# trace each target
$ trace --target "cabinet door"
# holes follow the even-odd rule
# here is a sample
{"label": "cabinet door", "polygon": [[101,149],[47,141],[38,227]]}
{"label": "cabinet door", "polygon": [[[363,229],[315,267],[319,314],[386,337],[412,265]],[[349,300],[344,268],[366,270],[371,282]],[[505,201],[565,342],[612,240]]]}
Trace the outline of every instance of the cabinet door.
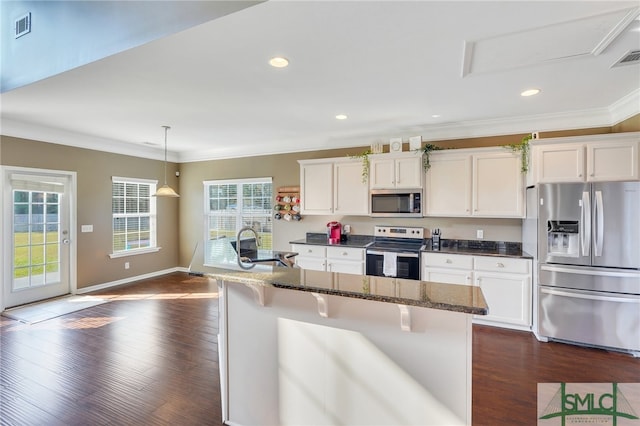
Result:
{"label": "cabinet door", "polygon": [[364,262],[348,261],[344,261],[332,259],[327,259],[327,271],[334,272],[359,275],[364,275],[365,270],[365,266]]}
{"label": "cabinet door", "polygon": [[301,214],[312,215],[331,214],[333,211],[333,163],[327,162],[328,163],[306,164],[300,166],[301,196]]}
{"label": "cabinet door", "polygon": [[438,154],[431,154],[430,162],[431,166],[426,175],[426,188],[425,192],[426,202],[425,216],[470,216],[471,190],[471,155],[453,155],[446,153]]}
{"label": "cabinet door", "polygon": [[395,160],[395,188],[422,188],[422,172],[423,168],[421,155],[415,154],[413,157],[401,158]]}
{"label": "cabinet door", "polygon": [[391,158],[370,158],[370,168],[369,172],[370,186],[373,189],[387,189],[395,187],[395,159]]}
{"label": "cabinet door", "polygon": [[534,163],[536,166],[536,179],[538,183],[573,182],[582,182],[585,180],[584,163],[584,146],[581,144],[560,144],[558,145],[539,146],[534,148]]}
{"label": "cabinet door", "polygon": [[473,272],[469,270],[443,269],[438,269],[425,267],[423,268],[421,280],[426,281],[451,284],[473,285],[472,278]]}
{"label": "cabinet door", "polygon": [[587,144],[587,181],[606,181],[639,180],[639,170],[638,161],[639,157],[638,150],[639,142],[633,141],[628,141],[624,142],[613,142],[591,143]]}
{"label": "cabinet door", "polygon": [[487,217],[524,217],[524,176],[521,171],[520,156],[506,152],[492,153],[473,155],[473,180],[472,215]]}
{"label": "cabinet door", "polygon": [[295,264],[299,267],[306,270],[322,271],[326,270],[325,262],[325,258],[303,257],[297,256],[295,260]]}
{"label": "cabinet door", "polygon": [[361,215],[365,216],[369,214],[369,206],[368,202],[369,188],[367,179],[363,182],[362,174],[363,168],[361,160],[353,162],[339,162],[334,164],[334,185],[333,189],[334,199],[334,214],[353,215]]}
{"label": "cabinet door", "polygon": [[485,316],[477,316],[474,318],[486,321],[494,321],[504,324],[510,324],[523,327],[531,327],[531,305],[532,301],[531,282],[530,275],[504,274],[475,271],[475,284],[480,287],[487,303],[489,307],[489,313]]}

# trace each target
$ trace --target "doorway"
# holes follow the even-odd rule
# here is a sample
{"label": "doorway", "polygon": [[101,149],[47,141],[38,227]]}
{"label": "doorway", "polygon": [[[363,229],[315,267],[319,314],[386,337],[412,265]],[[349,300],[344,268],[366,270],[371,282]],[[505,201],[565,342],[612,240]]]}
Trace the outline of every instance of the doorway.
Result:
{"label": "doorway", "polygon": [[75,203],[76,172],[70,172],[5,166],[2,173],[3,185],[2,233],[3,237],[2,245],[3,249],[2,300],[0,308],[8,308],[51,298],[75,292],[76,288],[75,255]]}

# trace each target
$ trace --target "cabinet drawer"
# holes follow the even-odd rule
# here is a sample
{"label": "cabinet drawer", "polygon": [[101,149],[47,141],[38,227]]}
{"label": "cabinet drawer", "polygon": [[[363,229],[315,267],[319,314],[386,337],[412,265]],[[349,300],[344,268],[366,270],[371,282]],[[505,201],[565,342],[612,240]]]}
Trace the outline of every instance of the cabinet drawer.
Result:
{"label": "cabinet drawer", "polygon": [[326,247],[322,246],[309,245],[303,244],[292,244],[292,250],[300,255],[298,256],[307,257],[320,257],[324,258],[326,254]]}
{"label": "cabinet drawer", "polygon": [[477,256],[474,258],[475,270],[509,273],[528,274],[532,271],[530,266],[531,261],[527,259],[521,259],[487,256]]}
{"label": "cabinet drawer", "polygon": [[326,247],[326,257],[333,259],[347,260],[364,261],[364,256],[365,250],[358,248],[335,247]]}
{"label": "cabinet drawer", "polygon": [[464,255],[455,255],[443,253],[423,253],[423,266],[444,268],[467,269],[473,269],[473,257]]}

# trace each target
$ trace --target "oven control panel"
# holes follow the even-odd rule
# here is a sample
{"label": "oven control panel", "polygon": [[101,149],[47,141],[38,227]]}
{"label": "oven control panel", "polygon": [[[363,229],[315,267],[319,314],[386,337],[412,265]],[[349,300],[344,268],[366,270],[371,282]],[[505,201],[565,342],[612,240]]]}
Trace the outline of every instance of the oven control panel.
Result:
{"label": "oven control panel", "polygon": [[420,239],[424,239],[424,228],[418,227],[408,227],[386,226],[374,226],[374,236],[377,237],[401,238]]}

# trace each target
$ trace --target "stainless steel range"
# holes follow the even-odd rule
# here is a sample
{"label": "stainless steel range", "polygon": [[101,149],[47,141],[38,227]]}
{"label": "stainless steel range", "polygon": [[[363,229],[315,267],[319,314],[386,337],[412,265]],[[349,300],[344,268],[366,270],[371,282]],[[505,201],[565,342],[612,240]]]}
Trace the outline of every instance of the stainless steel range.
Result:
{"label": "stainless steel range", "polygon": [[366,250],[366,274],[374,276],[384,276],[420,280],[420,252],[424,247],[425,243],[424,236],[424,228],[416,227],[374,226],[374,241]]}

